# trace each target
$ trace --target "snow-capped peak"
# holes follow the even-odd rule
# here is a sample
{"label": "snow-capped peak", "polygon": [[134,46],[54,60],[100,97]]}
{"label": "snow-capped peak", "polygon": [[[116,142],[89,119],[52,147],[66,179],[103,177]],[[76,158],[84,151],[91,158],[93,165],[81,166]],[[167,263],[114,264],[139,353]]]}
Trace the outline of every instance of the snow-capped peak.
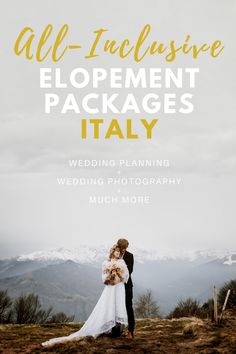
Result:
{"label": "snow-capped peak", "polygon": [[70,260],[75,262],[84,264],[85,263],[90,263],[98,261],[104,258],[104,250],[91,247],[84,246],[80,246],[79,248],[68,249],[66,248],[62,248],[38,251],[18,256],[17,259],[19,261],[24,261],[28,260],[37,261],[45,261],[43,262],[52,261],[65,261]]}
{"label": "snow-capped peak", "polygon": [[225,258],[227,259],[223,262],[223,264],[227,265],[231,265],[236,264],[236,253],[234,254],[227,255]]}
{"label": "snow-capped peak", "polygon": [[[217,259],[221,260],[222,264],[228,265],[232,265],[236,263],[236,252],[225,250],[190,250],[192,251],[184,250],[146,250],[137,248],[133,248],[129,250],[134,253],[136,262],[143,263],[148,261],[179,260],[185,260],[193,262],[205,262]],[[17,257],[17,261],[27,261],[27,260],[43,262],[53,262],[70,260],[79,263],[83,264],[100,263],[109,256],[109,247],[103,245],[94,247],[84,245],[78,246],[80,247],[70,249],[61,247],[62,248],[55,249],[43,250],[21,255]]]}

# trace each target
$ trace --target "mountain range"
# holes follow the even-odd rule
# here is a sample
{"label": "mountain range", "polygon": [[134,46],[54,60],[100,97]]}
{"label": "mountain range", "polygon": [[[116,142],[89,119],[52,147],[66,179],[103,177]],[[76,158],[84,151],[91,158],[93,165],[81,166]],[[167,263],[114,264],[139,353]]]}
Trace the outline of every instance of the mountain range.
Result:
{"label": "mountain range", "polygon": [[[62,311],[70,315],[75,315],[75,320],[85,320],[88,316],[101,294],[103,287],[101,280],[101,262],[107,258],[107,246],[91,247],[84,245],[74,249],[63,248],[37,251],[8,259],[0,259],[0,289],[8,289],[10,296],[15,297],[22,293],[34,292],[39,295],[41,303],[46,307],[53,306],[55,311]],[[218,288],[231,279],[236,279],[236,251],[219,251],[205,250],[170,252],[166,252],[131,249],[135,257],[135,265],[133,274],[134,288],[134,298],[143,293],[148,289],[152,291],[153,295],[160,307],[160,311],[164,315],[174,308],[179,300],[189,297],[193,297],[203,302],[211,297],[212,289],[215,284]]]}

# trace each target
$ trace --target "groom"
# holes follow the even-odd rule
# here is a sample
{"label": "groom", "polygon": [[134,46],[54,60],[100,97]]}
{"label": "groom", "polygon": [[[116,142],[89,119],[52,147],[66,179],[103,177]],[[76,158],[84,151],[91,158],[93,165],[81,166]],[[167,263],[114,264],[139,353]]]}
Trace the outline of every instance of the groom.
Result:
{"label": "groom", "polygon": [[133,254],[127,251],[128,246],[129,244],[128,240],[124,239],[120,239],[116,242],[121,251],[123,259],[125,262],[127,266],[129,273],[129,278],[126,284],[125,283],[126,302],[126,306],[128,318],[128,336],[126,336],[130,339],[134,339],[134,331],[135,323],[133,307],[133,285],[131,275],[132,271],[133,273],[134,258]]}

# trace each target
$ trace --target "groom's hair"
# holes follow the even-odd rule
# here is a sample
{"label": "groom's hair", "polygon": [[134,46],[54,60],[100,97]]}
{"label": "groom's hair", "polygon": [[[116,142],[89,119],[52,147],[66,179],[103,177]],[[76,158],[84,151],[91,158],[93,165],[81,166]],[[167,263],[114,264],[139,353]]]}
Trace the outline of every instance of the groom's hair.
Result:
{"label": "groom's hair", "polygon": [[128,248],[129,244],[128,240],[126,239],[121,239],[123,238],[119,239],[117,242],[117,246],[118,245],[120,249],[124,249]]}

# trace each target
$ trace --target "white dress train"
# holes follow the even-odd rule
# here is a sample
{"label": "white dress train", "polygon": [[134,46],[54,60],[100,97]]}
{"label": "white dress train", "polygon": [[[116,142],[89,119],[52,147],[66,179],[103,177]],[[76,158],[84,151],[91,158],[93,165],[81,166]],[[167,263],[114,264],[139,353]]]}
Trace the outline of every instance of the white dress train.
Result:
{"label": "white dress train", "polygon": [[123,259],[118,260],[104,261],[102,267],[102,279],[104,283],[107,275],[105,271],[108,267],[113,265],[114,263],[122,269],[123,281],[115,285],[106,285],[98,301],[89,317],[80,330],[69,335],[63,337],[53,338],[47,341],[42,343],[42,346],[46,346],[51,345],[55,343],[60,343],[69,341],[80,337],[89,336],[97,337],[101,334],[110,332],[112,328],[118,323],[126,325],[128,324],[127,314],[125,300],[125,287],[124,283],[128,281],[129,273],[126,265]]}

